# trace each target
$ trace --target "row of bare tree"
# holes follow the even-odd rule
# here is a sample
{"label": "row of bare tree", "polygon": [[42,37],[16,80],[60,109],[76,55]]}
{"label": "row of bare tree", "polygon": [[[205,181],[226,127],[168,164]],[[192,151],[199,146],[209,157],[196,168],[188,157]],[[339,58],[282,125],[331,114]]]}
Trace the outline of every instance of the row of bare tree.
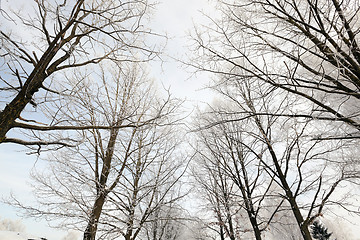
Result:
{"label": "row of bare tree", "polygon": [[[211,24],[197,29],[193,35],[195,56],[186,63],[197,70],[213,73],[215,81],[210,85],[216,95],[213,102],[200,112],[194,122],[193,149],[182,153],[184,135],[179,125],[181,121],[181,101],[175,99],[166,91],[161,91],[147,75],[147,62],[157,57],[161,51],[161,46],[151,45],[148,37],[159,36],[145,27],[154,5],[145,0],[116,1],[112,0],[87,0],[55,1],[38,0],[28,3],[28,14],[13,11],[3,2],[0,11],[4,23],[1,32],[0,65],[1,71],[0,82],[2,110],[0,114],[0,143],[14,143],[28,146],[32,152],[40,154],[48,165],[46,170],[32,171],[38,206],[26,205],[14,197],[9,202],[25,211],[28,216],[57,220],[58,226],[82,231],[84,240],[124,238],[128,240],[141,239],[264,239],[271,235],[279,238],[312,240],[310,226],[316,219],[330,211],[342,209],[358,214],[355,197],[342,188],[358,187],[359,169],[358,145],[360,136],[359,102],[360,94],[359,3],[355,0],[311,0],[301,1],[269,0],[217,0],[218,17],[209,17]],[[197,218],[190,218],[180,204],[187,192],[182,180],[190,159],[192,181],[205,209]],[[285,233],[290,227],[292,234]]]}
{"label": "row of bare tree", "polygon": [[[353,190],[359,187],[359,159],[358,154],[360,114],[360,50],[359,46],[360,12],[359,1],[315,0],[297,1],[275,0],[248,0],[244,1],[220,0],[217,5],[221,16],[217,18],[210,17],[212,24],[196,30],[193,39],[197,56],[189,64],[201,71],[212,72],[217,79],[210,85],[217,95],[216,100],[200,113],[197,129],[197,169],[202,168],[202,174],[196,174],[199,190],[213,213],[210,226],[221,239],[239,239],[244,238],[267,239],[270,229],[278,228],[280,232],[276,238],[312,240],[310,225],[319,217],[336,209],[342,209],[359,214]],[[292,236],[287,233],[286,225],[292,225]]]}

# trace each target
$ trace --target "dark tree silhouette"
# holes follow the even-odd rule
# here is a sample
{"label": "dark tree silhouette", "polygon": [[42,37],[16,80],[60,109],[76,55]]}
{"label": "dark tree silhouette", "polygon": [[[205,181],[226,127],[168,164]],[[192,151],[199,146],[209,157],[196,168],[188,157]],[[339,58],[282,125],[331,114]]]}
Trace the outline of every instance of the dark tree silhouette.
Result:
{"label": "dark tree silhouette", "polygon": [[325,227],[320,223],[318,221],[314,221],[311,226],[311,230],[312,236],[314,239],[323,240],[328,240],[332,234],[333,233],[328,233],[328,229]]}
{"label": "dark tree silhouette", "polygon": [[[143,19],[151,5],[141,0],[120,2],[111,0],[101,1],[88,1],[82,0],[57,2],[43,1],[33,1],[35,9],[34,16],[29,13],[23,14],[15,14],[3,4],[0,16],[2,24],[0,31],[0,69],[2,73],[0,77],[0,90],[2,94],[0,98],[0,143],[10,142],[27,146],[36,145],[41,146],[55,145],[70,146],[69,141],[38,139],[34,142],[27,139],[10,137],[6,134],[13,129],[17,129],[40,132],[60,130],[99,129],[99,126],[75,126],[66,120],[67,124],[56,124],[55,116],[50,117],[50,123],[41,123],[20,115],[29,104],[39,109],[51,102],[49,94],[54,94],[59,97],[71,94],[71,90],[63,83],[64,76],[59,76],[72,69],[80,70],[89,65],[93,67],[106,59],[122,62],[148,60],[158,54],[145,44],[139,45],[139,37],[150,33],[141,27]],[[37,39],[33,41],[27,41],[26,31],[20,37],[15,37],[15,29],[30,29],[32,38]],[[14,29],[5,29],[12,24]],[[61,86],[58,90],[55,85]]]}

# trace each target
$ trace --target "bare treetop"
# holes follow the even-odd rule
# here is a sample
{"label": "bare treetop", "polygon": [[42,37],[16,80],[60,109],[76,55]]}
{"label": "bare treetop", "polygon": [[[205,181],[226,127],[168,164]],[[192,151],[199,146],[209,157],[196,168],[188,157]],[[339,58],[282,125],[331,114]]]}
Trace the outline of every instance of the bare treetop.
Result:
{"label": "bare treetop", "polygon": [[[0,78],[0,89],[4,92],[2,102],[6,104],[5,108],[0,112],[0,142],[13,142],[27,145],[33,143],[7,138],[6,134],[10,129],[19,127],[33,129],[39,128],[39,126],[29,125],[29,122],[35,123],[37,121],[25,119],[21,113],[29,103],[35,107],[48,101],[47,94],[62,94],[71,92],[63,82],[61,73],[68,69],[76,69],[81,72],[80,67],[96,64],[105,59],[117,62],[130,61],[146,61],[156,57],[159,52],[155,46],[147,46],[145,36],[153,33],[145,27],[144,22],[153,5],[144,0],[128,1],[115,1],[111,0],[95,1],[80,0],[76,1],[39,1],[34,2],[34,11],[28,13],[11,11],[6,8],[1,9],[3,21],[9,22],[5,25],[11,26],[27,33],[32,39],[23,38],[21,34],[14,34],[15,30],[0,30],[1,45],[0,56],[2,74]],[[55,126],[41,126],[42,130],[50,130]],[[35,144],[52,144],[49,142],[38,142]],[[54,89],[55,85],[63,87],[59,89]],[[70,129],[74,126],[68,126],[63,129]],[[37,96],[42,96],[41,100],[37,100]]]}
{"label": "bare treetop", "polygon": [[[308,1],[259,1],[249,0],[239,3],[232,1],[221,1],[219,7],[223,14],[221,19],[213,19],[213,27],[205,32],[197,31],[195,38],[198,47],[204,51],[200,56],[201,60],[190,63],[196,68],[227,75],[233,80],[238,79],[250,79],[262,81],[278,89],[295,95],[315,106],[305,111],[300,112],[295,109],[289,109],[287,116],[345,123],[349,128],[345,133],[336,137],[349,138],[357,136],[360,124],[358,103],[360,95],[359,3],[351,0],[341,1],[334,0]],[[334,137],[324,134],[321,138]],[[206,66],[203,61],[209,61]]]}

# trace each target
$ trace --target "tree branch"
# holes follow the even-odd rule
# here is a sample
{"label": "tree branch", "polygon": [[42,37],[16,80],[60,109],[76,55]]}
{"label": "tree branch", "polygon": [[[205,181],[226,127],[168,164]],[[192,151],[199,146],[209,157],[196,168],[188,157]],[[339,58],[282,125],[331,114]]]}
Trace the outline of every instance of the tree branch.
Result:
{"label": "tree branch", "polygon": [[17,122],[13,123],[13,128],[20,128],[25,129],[42,131],[57,130],[86,130],[95,129],[108,130],[112,129],[131,128],[136,128],[141,126],[141,123],[140,125],[134,124],[121,125],[115,126],[99,126],[95,125],[79,126],[44,126],[34,125]]}

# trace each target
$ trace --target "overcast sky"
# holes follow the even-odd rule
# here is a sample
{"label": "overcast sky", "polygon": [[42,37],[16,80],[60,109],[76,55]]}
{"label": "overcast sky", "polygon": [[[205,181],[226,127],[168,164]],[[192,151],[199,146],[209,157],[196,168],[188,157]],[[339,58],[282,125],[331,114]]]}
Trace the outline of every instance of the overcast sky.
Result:
{"label": "overcast sky", "polygon": [[[156,31],[162,33],[167,33],[170,38],[165,52],[172,57],[164,57],[165,61],[160,68],[159,62],[151,65],[152,68],[150,74],[154,77],[158,78],[165,86],[169,86],[175,96],[188,99],[187,107],[191,108],[194,104],[201,102],[211,102],[211,97],[208,90],[200,90],[205,87],[209,80],[208,74],[200,74],[195,77],[191,75],[191,69],[185,70],[183,66],[171,58],[184,58],[192,53],[187,52],[185,47],[188,43],[189,38],[187,34],[193,27],[193,23],[204,23],[205,19],[202,15],[200,11],[211,12],[211,7],[207,0],[164,0],[159,5],[153,19],[152,24]],[[29,173],[34,166],[39,167],[41,164],[34,155],[26,155],[26,149],[15,145],[5,144],[0,144],[0,157],[1,161],[0,176],[0,197],[6,197],[12,192],[16,195],[27,201],[31,201],[31,194],[29,186]],[[66,233],[56,231],[47,227],[44,221],[38,222],[24,218],[23,222],[26,227],[27,232],[36,236],[43,237],[53,240],[61,240]],[[0,203],[0,217],[4,218],[17,219],[15,210]],[[357,221],[358,219],[349,217],[351,226],[351,221]],[[30,0],[17,0],[17,2],[26,2]],[[360,236],[360,229],[354,235]],[[354,232],[355,227],[347,227],[350,229]],[[355,237],[354,239],[360,239]]]}

